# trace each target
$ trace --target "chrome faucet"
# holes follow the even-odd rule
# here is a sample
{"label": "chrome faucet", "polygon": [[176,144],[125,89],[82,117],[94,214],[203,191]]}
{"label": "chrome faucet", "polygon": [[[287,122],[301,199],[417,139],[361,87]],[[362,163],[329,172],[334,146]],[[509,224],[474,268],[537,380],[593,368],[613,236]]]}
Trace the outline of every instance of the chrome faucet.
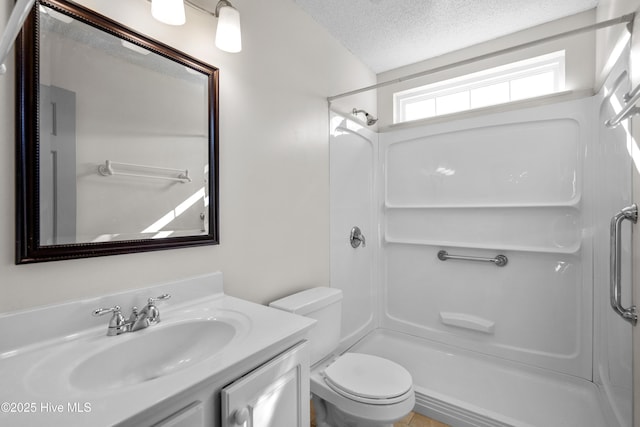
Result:
{"label": "chrome faucet", "polygon": [[138,311],[138,307],[133,307],[131,314],[127,320],[122,314],[120,306],[115,306],[111,308],[105,308],[97,309],[92,312],[93,316],[100,316],[109,313],[114,313],[109,322],[107,336],[115,336],[127,332],[132,332],[146,328],[160,321],[160,314],[159,310],[155,304],[156,301],[166,300],[170,298],[171,294],[164,294],[158,297],[149,298],[147,304],[142,310]]}
{"label": "chrome faucet", "polygon": [[146,306],[139,312],[138,311],[137,307],[133,307],[131,317],[130,315],[131,327],[130,331],[137,331],[135,330],[143,329],[160,321],[160,314],[159,310],[155,304],[156,301],[159,301],[168,299],[172,296],[169,294],[164,294],[155,298],[149,298]]}

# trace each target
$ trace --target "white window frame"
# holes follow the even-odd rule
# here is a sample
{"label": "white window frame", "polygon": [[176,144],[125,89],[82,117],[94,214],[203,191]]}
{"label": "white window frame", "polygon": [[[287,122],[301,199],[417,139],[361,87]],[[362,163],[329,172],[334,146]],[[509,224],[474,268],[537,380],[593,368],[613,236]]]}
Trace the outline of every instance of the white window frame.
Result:
{"label": "white window frame", "polygon": [[[394,124],[409,121],[406,116],[407,107],[417,103],[433,99],[436,106],[435,115],[427,116],[411,120],[418,120],[440,116],[448,113],[438,113],[436,98],[466,91],[469,97],[469,107],[458,111],[466,111],[474,109],[471,105],[471,90],[520,79],[551,72],[553,76],[553,90],[542,93],[533,97],[548,95],[548,94],[564,91],[565,87],[565,50],[559,51],[469,74],[419,87],[397,92],[393,94],[394,110]],[[512,99],[510,88],[509,100],[491,105],[497,105],[524,99]]]}

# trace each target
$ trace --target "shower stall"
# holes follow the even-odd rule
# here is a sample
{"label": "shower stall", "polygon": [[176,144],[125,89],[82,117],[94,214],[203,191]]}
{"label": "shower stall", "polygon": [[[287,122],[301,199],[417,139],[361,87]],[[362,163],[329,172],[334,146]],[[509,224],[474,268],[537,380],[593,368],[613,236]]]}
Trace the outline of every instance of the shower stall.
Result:
{"label": "shower stall", "polygon": [[[631,324],[616,314],[610,307],[610,219],[631,203],[631,140],[627,122],[612,129],[604,124],[625,105],[624,94],[631,90],[626,61],[619,61],[599,95],[571,100],[549,97],[544,104],[412,126],[394,127],[377,134],[351,115],[330,112],[331,246],[331,285],[344,291],[342,349],[378,355],[400,363],[412,373],[416,391],[417,411],[455,426],[555,426],[630,427],[632,423]],[[621,301],[631,301],[630,224],[621,223]],[[366,245],[351,246],[349,236],[356,225],[366,240]]]}

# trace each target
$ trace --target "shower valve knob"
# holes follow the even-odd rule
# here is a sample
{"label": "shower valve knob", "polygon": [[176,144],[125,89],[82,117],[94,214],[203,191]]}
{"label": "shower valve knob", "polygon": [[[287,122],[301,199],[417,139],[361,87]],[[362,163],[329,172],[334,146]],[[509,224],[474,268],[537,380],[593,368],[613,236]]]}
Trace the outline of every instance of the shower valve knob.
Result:
{"label": "shower valve knob", "polygon": [[353,248],[358,248],[362,243],[362,247],[366,247],[366,240],[359,227],[355,226],[351,229],[349,240],[350,238],[350,243]]}

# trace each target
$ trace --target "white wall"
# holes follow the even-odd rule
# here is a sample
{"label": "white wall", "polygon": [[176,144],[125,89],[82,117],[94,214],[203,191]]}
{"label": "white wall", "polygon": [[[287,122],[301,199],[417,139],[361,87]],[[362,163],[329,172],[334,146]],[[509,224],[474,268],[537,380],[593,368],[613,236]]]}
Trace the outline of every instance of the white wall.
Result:
{"label": "white wall", "polygon": [[[14,157],[15,153],[14,60],[7,61],[9,72],[0,78],[0,219],[0,313],[138,287],[218,270],[224,272],[226,293],[262,303],[306,287],[329,284],[329,177],[327,96],[375,83],[375,75],[343,48],[290,0],[257,1],[237,0],[233,3],[241,11],[243,30],[243,51],[238,54],[223,53],[214,47],[215,19],[187,7],[187,26],[171,27],[158,23],[150,17],[150,4],[145,0],[84,0],[80,2],[124,24],[220,68],[220,245],[194,248],[15,266],[14,261]],[[7,21],[13,2],[1,2],[0,23]],[[360,104],[372,105],[376,100],[369,95]]]}

